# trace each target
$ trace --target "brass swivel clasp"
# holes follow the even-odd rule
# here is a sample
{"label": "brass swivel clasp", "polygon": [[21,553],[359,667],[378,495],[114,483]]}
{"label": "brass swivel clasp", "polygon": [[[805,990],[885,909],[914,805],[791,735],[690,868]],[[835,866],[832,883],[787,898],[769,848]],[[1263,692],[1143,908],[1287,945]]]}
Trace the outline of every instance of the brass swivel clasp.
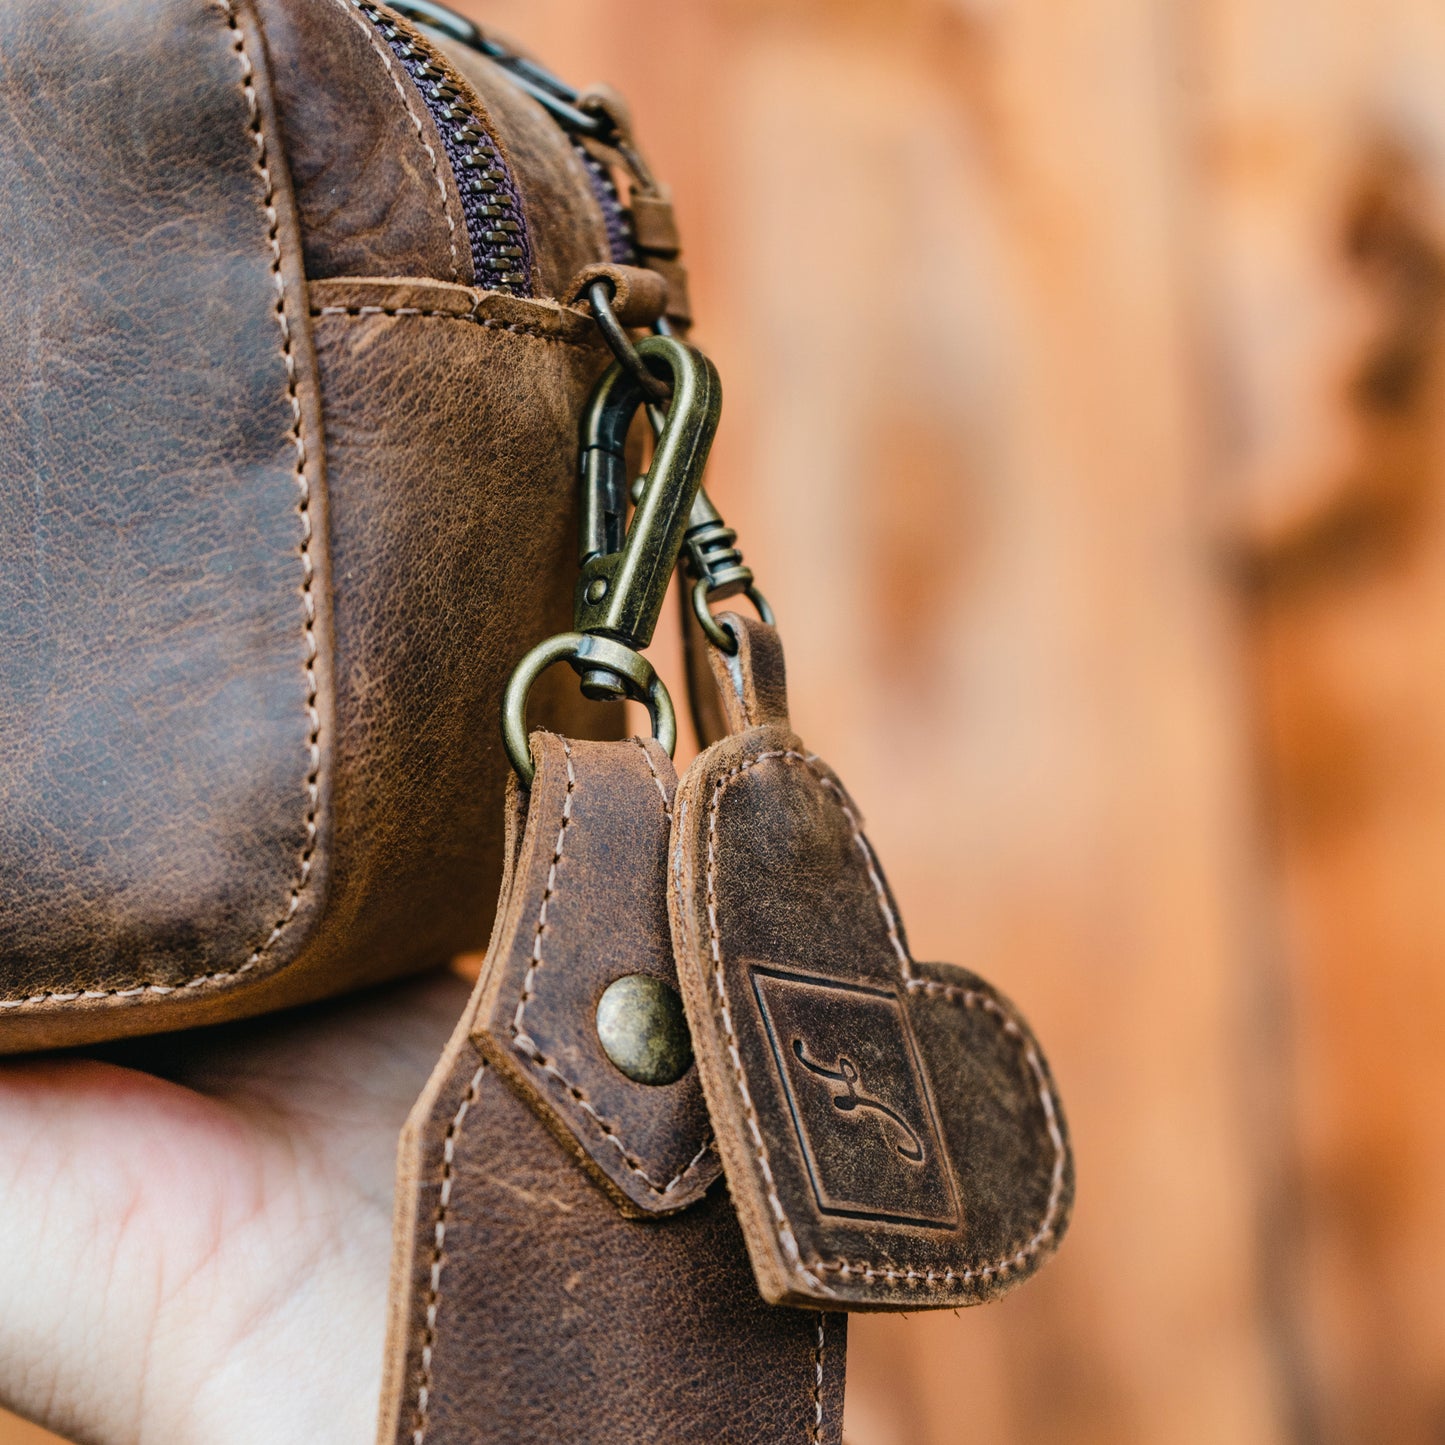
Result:
{"label": "brass swivel clasp", "polygon": [[715,367],[702,353],[675,338],[653,335],[638,341],[635,350],[651,373],[670,383],[671,398],[656,439],[652,461],[636,492],[636,509],[629,527],[626,516],[632,495],[626,457],[626,435],[639,408],[649,401],[637,377],[619,362],[597,387],[583,424],[581,471],[581,573],[576,592],[575,629],[614,638],[639,651],[650,645],[683,544],[720,417],[722,387]]}
{"label": "brass swivel clasp", "polygon": [[[651,463],[635,492],[629,483],[625,440],[638,409],[651,400],[634,368],[615,363],[597,386],[582,425],[580,575],[575,596],[574,631],[552,638],[530,651],[512,675],[503,702],[503,735],[508,755],[524,785],[530,786],[533,770],[526,721],[527,696],[538,675],[555,661],[567,660],[580,677],[584,695],[600,700],[631,698],[647,705],[656,739],[671,753],[676,744],[676,718],[670,695],[642,651],[651,643],[673,573],[679,561],[721,412],[721,382],[715,367],[702,353],[673,337],[655,335],[639,340],[635,350],[650,373],[669,385],[671,398],[660,420]],[[636,503],[628,523],[629,501]]]}
{"label": "brass swivel clasp", "polygon": [[[767,624],[773,624],[774,617],[738,547],[736,531],[728,527],[704,488],[698,487],[684,536],[683,566],[691,583],[691,608],[702,631],[713,645],[730,654],[737,649],[737,641],[713,616],[709,602],[746,594]],[[662,432],[667,414],[659,406],[671,396],[670,384],[652,371],[612,309],[613,285],[602,277],[590,287],[589,300],[598,326],[618,361],[644,395],[655,431]],[[590,487],[584,473],[584,503],[600,494]],[[662,336],[671,336],[666,320],[659,323]],[[609,478],[610,486],[621,485],[621,477]],[[590,555],[584,540],[583,563]],[[646,478],[639,480],[638,488],[646,486]],[[634,499],[640,499],[640,490],[633,490]],[[616,522],[620,514],[609,512]]]}

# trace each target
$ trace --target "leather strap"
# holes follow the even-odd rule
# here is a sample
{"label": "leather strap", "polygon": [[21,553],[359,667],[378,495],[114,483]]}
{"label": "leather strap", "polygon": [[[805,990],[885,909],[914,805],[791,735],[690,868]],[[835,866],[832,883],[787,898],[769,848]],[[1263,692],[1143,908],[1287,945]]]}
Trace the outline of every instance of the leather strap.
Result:
{"label": "leather strap", "polygon": [[473,1034],[484,1055],[506,1075],[626,1213],[673,1213],[699,1200],[721,1170],[696,1069],[664,1085],[637,1082],[626,1075],[605,1054],[596,1023],[598,1001],[618,979],[658,981],[676,1002],[676,1024],[685,1062],[687,1047],[667,912],[666,867],[676,776],[668,754],[655,742],[604,743],[573,741],[540,731],[532,739],[539,767],[528,801],[528,819],[507,903],[496,931]]}
{"label": "leather strap", "polygon": [[[533,741],[539,767],[530,798],[512,788],[508,867],[493,945],[471,1003],[404,1133],[401,1149],[392,1307],[380,1439],[383,1445],[464,1445],[484,1441],[581,1441],[626,1445],[797,1441],[801,1445],[836,1445],[841,1436],[847,1317],[817,1309],[773,1309],[761,1301],[729,1195],[717,1186],[671,1217],[626,1217],[614,1196],[644,1208],[607,1130],[652,1178],[697,1145],[696,1069],[668,1087],[639,1085],[605,1074],[586,1012],[609,976],[632,972],[674,978],[665,900],[667,825],[675,776],[665,755],[632,741],[586,745],[538,734]],[[536,960],[523,1026],[512,1033],[528,960]]]}

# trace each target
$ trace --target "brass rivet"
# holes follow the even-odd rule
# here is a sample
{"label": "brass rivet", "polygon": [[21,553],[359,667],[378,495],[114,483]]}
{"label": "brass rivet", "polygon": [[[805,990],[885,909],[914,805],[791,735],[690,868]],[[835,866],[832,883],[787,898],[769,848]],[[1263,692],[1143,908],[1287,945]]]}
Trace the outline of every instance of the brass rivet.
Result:
{"label": "brass rivet", "polygon": [[596,604],[601,602],[606,596],[608,589],[607,579],[599,577],[593,580],[589,585],[586,591],[586,598],[589,603]]}
{"label": "brass rivet", "polygon": [[676,989],[661,979],[645,975],[629,975],[616,980],[603,992],[596,1010],[597,1035],[609,1060],[627,1077],[642,1084],[663,1085],[673,1083],[685,1074],[693,1061],[691,1043],[682,1004]]}

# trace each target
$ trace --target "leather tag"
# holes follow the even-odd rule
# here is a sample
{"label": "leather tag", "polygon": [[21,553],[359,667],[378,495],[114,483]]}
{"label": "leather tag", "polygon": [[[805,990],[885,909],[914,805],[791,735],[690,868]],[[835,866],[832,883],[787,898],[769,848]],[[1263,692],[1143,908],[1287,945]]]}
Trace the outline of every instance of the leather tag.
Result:
{"label": "leather tag", "polygon": [[[637,1082],[606,1054],[597,1027],[599,1002],[611,984],[624,979],[662,985],[662,998],[678,1006],[666,898],[666,863],[675,773],[666,752],[654,742],[584,742],[540,731],[532,736],[537,768],[509,887],[501,906],[481,986],[481,1002],[474,1027],[476,1043],[629,1214],[668,1214],[697,1201],[720,1173],[696,1068],[685,1065],[680,1077],[665,1083]],[[676,1030],[686,1051],[685,1027],[679,1016]]]}
{"label": "leather tag", "polygon": [[736,732],[699,756],[679,786],[674,808],[670,897],[674,941],[693,1042],[722,1158],[762,1295],[771,1302],[904,1310],[972,1304],[996,1296],[1032,1273],[1056,1248],[1068,1221],[1074,1174],[1063,1115],[1043,1054],[1019,1013],[990,984],[962,968],[913,961],[895,905],[854,804],[832,771],[805,748],[787,724],[781,651],[771,627],[729,616],[742,642],[735,658],[714,657],[725,709]]}

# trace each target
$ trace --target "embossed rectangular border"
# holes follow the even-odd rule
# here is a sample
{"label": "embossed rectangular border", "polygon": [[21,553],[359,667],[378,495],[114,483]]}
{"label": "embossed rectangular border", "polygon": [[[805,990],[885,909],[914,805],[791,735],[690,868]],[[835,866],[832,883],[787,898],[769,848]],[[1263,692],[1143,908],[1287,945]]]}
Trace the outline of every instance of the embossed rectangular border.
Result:
{"label": "embossed rectangular border", "polygon": [[[878,1225],[914,1229],[925,1229],[946,1233],[958,1231],[962,1211],[957,1192],[953,1167],[904,1002],[896,989],[824,977],[760,961],[742,960],[767,1036],[778,1080],[789,1110],[819,1214],[824,1217],[855,1219]],[[823,1205],[815,1160],[788,1079],[786,1065],[767,1005],[756,982],[759,975],[780,980],[889,1000],[897,1005],[900,1026],[908,1049],[910,1066],[942,1159],[942,1174],[953,1207],[953,1217],[947,1222],[904,1215],[885,1214],[863,1210],[829,1208]]]}

